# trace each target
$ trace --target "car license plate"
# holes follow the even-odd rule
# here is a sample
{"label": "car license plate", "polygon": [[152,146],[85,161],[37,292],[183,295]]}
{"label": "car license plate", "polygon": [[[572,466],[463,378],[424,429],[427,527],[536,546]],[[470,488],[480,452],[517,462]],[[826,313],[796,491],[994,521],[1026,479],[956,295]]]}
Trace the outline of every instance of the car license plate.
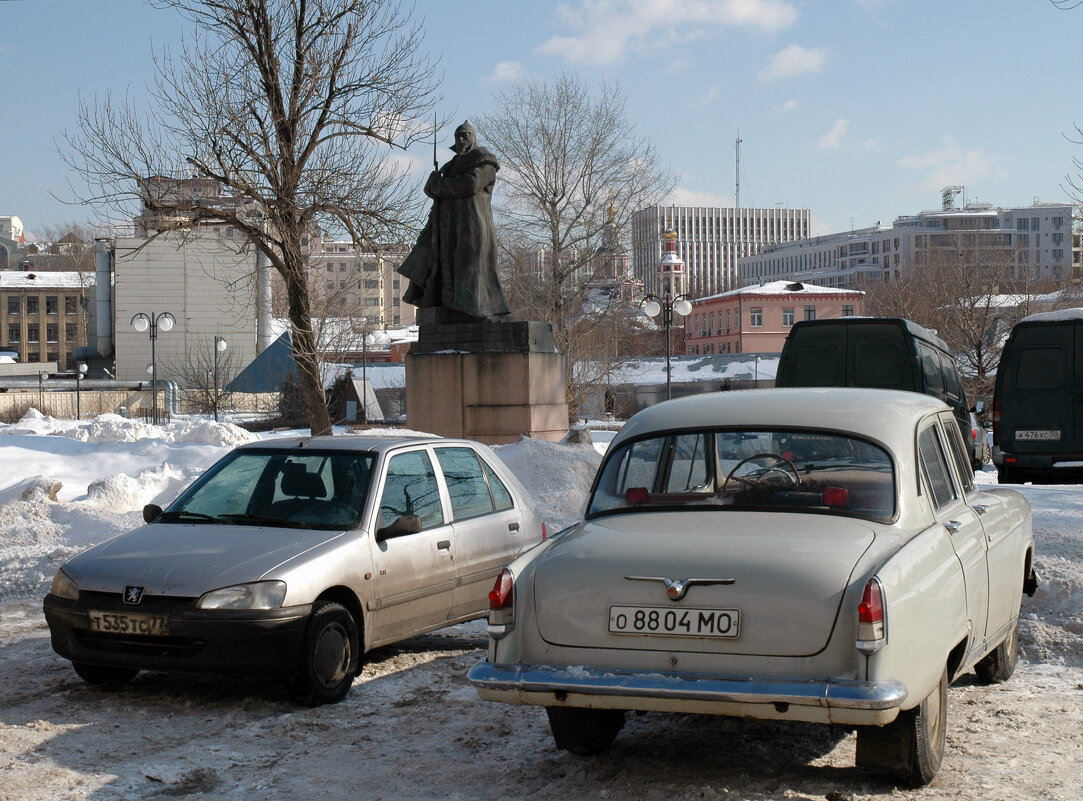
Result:
{"label": "car license plate", "polygon": [[1035,441],[1060,441],[1063,433],[1059,430],[1017,430],[1015,433],[1016,440]]}
{"label": "car license plate", "polygon": [[89,625],[91,630],[110,633],[165,636],[169,634],[169,618],[165,615],[118,613],[88,610]]}
{"label": "car license plate", "polygon": [[609,615],[609,632],[614,633],[643,634],[659,634],[680,636],[736,638],[739,632],[740,610],[730,609],[677,608],[656,607],[612,606]]}

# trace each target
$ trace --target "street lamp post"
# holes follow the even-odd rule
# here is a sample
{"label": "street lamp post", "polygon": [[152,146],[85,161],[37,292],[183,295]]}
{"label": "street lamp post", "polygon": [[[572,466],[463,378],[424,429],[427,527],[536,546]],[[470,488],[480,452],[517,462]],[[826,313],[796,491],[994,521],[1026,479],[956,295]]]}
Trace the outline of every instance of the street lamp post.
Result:
{"label": "street lamp post", "polygon": [[44,408],[44,382],[49,378],[49,373],[43,370],[39,372],[38,376],[39,386],[39,411],[43,414],[45,413]]}
{"label": "street lamp post", "polygon": [[158,331],[169,332],[176,323],[175,317],[169,312],[153,313],[147,314],[139,311],[132,318],[130,323],[135,330],[139,332],[149,331],[149,335],[151,346],[151,361],[150,365],[152,397],[153,421],[155,425],[159,424],[159,420],[156,387],[156,360],[155,345]]}
{"label": "street lamp post", "polygon": [[224,353],[228,346],[228,344],[224,338],[216,335],[214,338],[213,359],[213,403],[214,419],[217,423],[219,419],[218,413],[219,409],[218,373],[219,367],[219,354]]}
{"label": "street lamp post", "polygon": [[652,293],[645,296],[642,303],[642,307],[647,315],[654,318],[662,314],[662,324],[665,330],[666,350],[666,399],[671,399],[671,341],[670,332],[674,312],[684,318],[691,313],[693,306],[693,300],[691,296],[682,293],[671,298],[667,291],[662,297],[658,296]]}
{"label": "street lamp post", "polygon": [[75,376],[77,395],[77,420],[81,420],[81,381],[84,377],[88,369],[88,366],[86,362],[82,361],[78,362]]}

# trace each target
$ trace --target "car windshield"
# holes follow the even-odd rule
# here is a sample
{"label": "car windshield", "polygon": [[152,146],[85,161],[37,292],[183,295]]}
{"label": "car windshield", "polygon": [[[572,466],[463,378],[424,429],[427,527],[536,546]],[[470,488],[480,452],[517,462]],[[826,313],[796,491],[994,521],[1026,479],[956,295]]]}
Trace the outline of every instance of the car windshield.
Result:
{"label": "car windshield", "polygon": [[375,458],[371,452],[341,451],[288,451],[279,449],[247,450],[235,451],[215,465],[165,510],[159,519],[164,522],[211,522],[235,525],[330,529],[350,529],[359,522]]}
{"label": "car windshield", "polygon": [[895,516],[895,472],[889,455],[881,446],[845,434],[795,430],[736,430],[718,429],[709,431],[667,432],[623,444],[608,455],[588,506],[587,517],[610,513],[682,508],[823,512],[887,520]]}

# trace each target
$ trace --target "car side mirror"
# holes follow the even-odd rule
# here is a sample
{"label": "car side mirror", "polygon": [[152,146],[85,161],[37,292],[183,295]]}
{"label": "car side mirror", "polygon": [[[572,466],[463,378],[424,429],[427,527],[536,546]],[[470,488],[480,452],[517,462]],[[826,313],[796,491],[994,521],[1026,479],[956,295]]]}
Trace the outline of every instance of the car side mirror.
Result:
{"label": "car side mirror", "polygon": [[399,517],[388,526],[377,529],[375,538],[378,543],[394,537],[410,534],[419,533],[422,529],[422,522],[420,517],[416,515],[408,514]]}
{"label": "car side mirror", "polygon": [[151,523],[158,519],[164,511],[158,504],[148,503],[143,507],[143,518],[146,523]]}
{"label": "car side mirror", "polygon": [[979,415],[984,413],[986,409],[986,405],[984,399],[977,399],[972,410]]}

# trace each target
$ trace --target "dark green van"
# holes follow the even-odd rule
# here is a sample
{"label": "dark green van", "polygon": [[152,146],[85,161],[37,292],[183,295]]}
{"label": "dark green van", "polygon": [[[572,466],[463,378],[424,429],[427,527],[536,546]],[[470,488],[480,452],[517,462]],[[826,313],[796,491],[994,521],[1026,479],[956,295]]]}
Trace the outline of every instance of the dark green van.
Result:
{"label": "dark green van", "polygon": [[847,317],[827,320],[801,321],[794,324],[783,346],[775,382],[776,387],[822,387],[839,386],[900,389],[928,394],[941,399],[953,409],[966,443],[971,441],[969,410],[957,368],[945,342],[930,330],[904,318]]}
{"label": "dark green van", "polygon": [[1002,483],[1054,483],[1083,481],[1083,309],[1076,308],[1027,316],[1014,326],[1003,349],[996,376],[992,413],[994,443],[992,457]]}

